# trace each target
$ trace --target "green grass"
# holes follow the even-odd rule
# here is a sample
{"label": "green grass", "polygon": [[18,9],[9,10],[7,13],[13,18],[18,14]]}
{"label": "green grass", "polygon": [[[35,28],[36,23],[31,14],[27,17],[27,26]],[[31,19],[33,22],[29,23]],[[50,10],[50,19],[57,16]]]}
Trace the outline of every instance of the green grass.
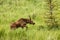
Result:
{"label": "green grass", "polygon": [[[0,0],[0,40],[60,40],[60,30],[54,29],[55,30],[50,29],[52,30],[48,30],[47,24],[45,22],[46,18],[45,20],[46,13],[49,13],[49,8],[47,4],[46,0]],[[11,23],[16,21],[21,18],[30,18],[28,16],[30,15],[32,19],[36,24],[34,25],[27,24],[28,28],[27,32],[25,27],[24,29],[20,28],[19,28],[15,30],[11,30],[10,27],[10,25]],[[59,15],[60,11],[59,9],[60,9],[59,5],[60,7],[60,1],[58,0],[59,1],[55,0],[52,0],[55,7],[54,6],[53,13],[56,13],[54,15],[58,18],[55,20],[59,19],[58,20],[60,19],[60,13]],[[34,13],[35,17],[33,15]],[[60,20],[59,23],[60,24]],[[41,26],[42,26],[42,27],[41,28]],[[59,25],[59,26],[60,26],[60,25]]]}

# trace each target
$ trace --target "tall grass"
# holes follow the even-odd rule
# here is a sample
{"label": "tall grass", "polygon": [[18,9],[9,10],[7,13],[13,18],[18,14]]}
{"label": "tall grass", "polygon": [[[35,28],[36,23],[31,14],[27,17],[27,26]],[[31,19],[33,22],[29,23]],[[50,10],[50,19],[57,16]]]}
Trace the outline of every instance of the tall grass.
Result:
{"label": "tall grass", "polygon": [[[48,9],[47,3],[46,0],[0,0],[0,40],[60,40],[60,30],[54,29],[54,30],[52,29],[51,30],[48,30],[47,24],[45,23],[45,18],[44,17],[45,17],[45,13],[48,13],[48,10],[47,9]],[[22,28],[19,28],[15,30],[12,30],[10,29],[10,25],[12,22],[15,22],[17,20],[21,18],[28,18],[28,15],[30,15],[32,19],[35,22],[35,25],[30,25],[30,24],[27,24],[28,27],[28,30],[26,31],[26,28],[22,29]],[[54,15],[56,15],[58,17],[58,20],[60,17],[59,16],[60,15],[59,13],[60,13],[60,11],[59,11],[60,8],[59,7],[60,6],[59,4],[60,2],[59,0],[57,1],[57,0],[52,0],[54,3],[55,4],[54,12],[55,14]],[[60,24],[60,21],[59,21],[59,24]],[[58,13],[58,14],[57,13]],[[56,14],[57,14],[57,15]],[[58,15],[58,16],[57,15]]]}

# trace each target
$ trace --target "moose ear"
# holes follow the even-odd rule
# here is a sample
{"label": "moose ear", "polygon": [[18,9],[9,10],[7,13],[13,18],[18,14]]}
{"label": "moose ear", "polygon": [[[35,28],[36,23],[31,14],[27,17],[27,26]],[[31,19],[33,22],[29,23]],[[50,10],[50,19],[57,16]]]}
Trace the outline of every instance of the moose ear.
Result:
{"label": "moose ear", "polygon": [[31,21],[31,16],[29,14],[29,18]]}

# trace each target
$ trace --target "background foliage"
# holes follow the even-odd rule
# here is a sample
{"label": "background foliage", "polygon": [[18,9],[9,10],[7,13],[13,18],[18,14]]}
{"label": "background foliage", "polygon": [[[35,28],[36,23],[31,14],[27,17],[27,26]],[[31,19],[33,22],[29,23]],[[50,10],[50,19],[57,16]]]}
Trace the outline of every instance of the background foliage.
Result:
{"label": "background foliage", "polygon": [[[49,23],[45,21],[49,20],[49,15],[50,17],[49,11],[49,7],[48,0],[0,0],[0,40],[60,40],[60,29],[58,31],[58,29],[54,29],[48,30],[49,28],[49,26],[47,26],[47,23]],[[10,28],[10,24],[13,22],[14,22],[19,19],[22,18],[30,18],[28,16],[30,15],[32,19],[36,24],[34,25],[27,24],[28,28],[27,32],[25,27],[24,29],[19,28],[15,30],[11,30]],[[53,15],[55,18],[55,22],[56,20],[59,27],[60,28],[60,0],[52,0],[53,10]]]}

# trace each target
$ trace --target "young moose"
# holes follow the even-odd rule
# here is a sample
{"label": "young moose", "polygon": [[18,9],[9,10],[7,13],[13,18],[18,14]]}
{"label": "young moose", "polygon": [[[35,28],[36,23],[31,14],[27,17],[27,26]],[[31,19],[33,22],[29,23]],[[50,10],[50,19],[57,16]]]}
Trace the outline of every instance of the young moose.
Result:
{"label": "young moose", "polygon": [[22,28],[26,27],[27,28],[26,24],[34,24],[32,25],[36,24],[30,19],[32,18],[28,19],[22,18],[17,21],[11,24],[11,29],[15,29],[21,27]]}

